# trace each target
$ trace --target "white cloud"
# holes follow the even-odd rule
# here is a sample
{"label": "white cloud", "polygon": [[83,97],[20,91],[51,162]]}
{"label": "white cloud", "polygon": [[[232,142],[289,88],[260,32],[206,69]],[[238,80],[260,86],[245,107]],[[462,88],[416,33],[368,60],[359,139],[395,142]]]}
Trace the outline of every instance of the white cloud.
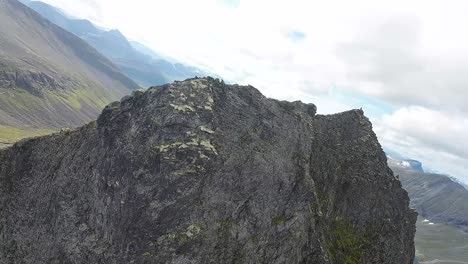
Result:
{"label": "white cloud", "polygon": [[409,157],[416,157],[427,166],[456,176],[468,183],[468,117],[445,112],[432,110],[422,107],[406,107],[400,109],[389,115],[385,115],[380,119],[374,121],[374,128],[379,137],[381,143]]}
{"label": "white cloud", "polygon": [[[398,105],[416,104],[442,108],[449,104],[468,111],[468,107],[459,95],[468,96],[467,82],[468,56],[465,51],[468,43],[468,37],[463,33],[468,20],[463,11],[468,9],[468,2],[452,0],[447,1],[433,0],[404,1],[400,0],[386,1],[310,1],[302,0],[280,1],[253,0],[245,1],[219,0],[174,0],[170,1],[122,0],[45,0],[63,8],[91,19],[105,26],[118,28],[132,38],[143,40],[159,51],[197,65],[204,65],[228,79],[240,82],[249,82],[280,96],[288,96],[289,92],[277,84],[278,80],[292,78],[329,88],[331,84],[344,85],[367,95],[379,97]],[[290,40],[290,32],[301,32],[308,37],[299,42]],[[290,86],[289,90],[299,88]]]}
{"label": "white cloud", "polygon": [[[429,45],[423,42],[421,23],[413,18],[399,17],[388,21],[370,32],[359,38],[340,46],[339,53],[347,64],[347,84],[351,84],[362,92],[380,98],[398,105],[421,105],[439,109],[450,109],[455,111],[460,110],[468,112],[466,101],[468,97],[468,75],[464,74],[468,69],[468,56],[464,55],[465,46],[448,52],[424,51],[424,47]],[[452,41],[465,41],[464,37],[451,38]],[[441,47],[433,46],[435,50]]]}
{"label": "white cloud", "polygon": [[[227,79],[243,84],[252,84],[268,96],[282,99],[299,100],[316,103],[320,113],[340,111],[365,101],[330,97],[332,87],[346,89],[350,94],[378,99],[398,110],[390,116],[375,119],[377,132],[383,143],[397,146],[399,150],[436,167],[444,168],[447,172],[468,177],[466,153],[468,139],[462,133],[468,128],[464,116],[468,116],[468,52],[468,37],[466,33],[468,2],[463,0],[396,0],[380,1],[364,0],[346,1],[290,0],[286,1],[268,0],[173,0],[169,1],[125,0],[45,0],[77,15],[90,19],[103,26],[120,29],[125,35],[145,43],[162,53],[215,72]],[[299,41],[291,40],[291,32],[301,32],[306,36]],[[374,110],[380,115],[385,111]]]}

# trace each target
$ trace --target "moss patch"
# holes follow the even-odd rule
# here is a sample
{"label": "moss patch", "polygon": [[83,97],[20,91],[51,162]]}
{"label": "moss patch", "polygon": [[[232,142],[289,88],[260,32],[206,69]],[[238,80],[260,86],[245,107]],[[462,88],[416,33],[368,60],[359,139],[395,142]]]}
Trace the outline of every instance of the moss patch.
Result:
{"label": "moss patch", "polygon": [[364,256],[364,250],[368,245],[369,243],[364,234],[360,234],[358,230],[350,223],[344,220],[333,220],[329,227],[325,229],[325,244],[330,259],[332,263],[349,264],[361,264]]}
{"label": "moss patch", "polygon": [[226,232],[230,231],[233,225],[233,221],[229,218],[222,220],[219,221],[219,231],[222,232]]}
{"label": "moss patch", "polygon": [[272,224],[275,225],[279,225],[284,223],[285,222],[285,218],[281,216],[275,216],[277,217],[273,217],[271,221]]}

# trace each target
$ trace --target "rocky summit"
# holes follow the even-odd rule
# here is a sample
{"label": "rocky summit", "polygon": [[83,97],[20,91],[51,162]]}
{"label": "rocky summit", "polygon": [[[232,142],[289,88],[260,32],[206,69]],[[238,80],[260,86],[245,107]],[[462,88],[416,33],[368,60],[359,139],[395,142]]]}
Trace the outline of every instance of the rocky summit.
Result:
{"label": "rocky summit", "polygon": [[20,142],[0,152],[0,263],[276,263],[335,263],[339,264],[376,263],[413,263],[416,213],[410,209],[408,195],[387,165],[386,157],[372,130],[372,125],[360,109],[328,116],[317,115],[315,105],[269,99],[251,86],[226,85],[221,81],[210,78],[197,78],[140,91],[106,107],[97,121],[78,129]]}

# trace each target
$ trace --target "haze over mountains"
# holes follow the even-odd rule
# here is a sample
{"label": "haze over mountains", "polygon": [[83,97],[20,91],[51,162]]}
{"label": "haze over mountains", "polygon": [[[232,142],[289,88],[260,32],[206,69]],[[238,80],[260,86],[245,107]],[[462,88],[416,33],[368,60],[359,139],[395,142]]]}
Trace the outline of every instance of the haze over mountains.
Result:
{"label": "haze over mountains", "polygon": [[177,80],[182,80],[196,76],[208,75],[206,73],[194,67],[184,65],[180,63],[174,62],[162,57],[143,45],[137,42],[130,42],[118,29],[106,30],[99,27],[87,20],[70,17],[61,10],[40,1],[24,1],[27,5],[51,21],[59,26],[80,37],[114,62],[121,70],[143,87],[149,87],[155,85],[159,85]]}
{"label": "haze over mountains", "polygon": [[465,263],[468,258],[468,211],[468,190],[460,183],[455,179],[445,175],[424,172],[421,162],[413,160],[400,160],[389,157],[388,164],[395,174],[398,175],[404,189],[406,189],[410,198],[410,206],[418,211],[419,215],[415,240],[417,255],[421,263]]}
{"label": "haze over mountains", "polygon": [[0,0],[0,142],[14,141],[28,134],[40,133],[65,127],[75,127],[94,119],[106,104],[120,98],[139,86],[125,75],[109,60],[81,39],[50,22],[16,0]]}
{"label": "haze over mountains", "polygon": [[117,30],[105,30],[86,20],[70,17],[58,9],[42,2],[34,1],[21,1],[38,12],[38,14],[17,1],[3,0],[0,15],[0,147],[26,137],[47,134],[61,128],[79,126],[95,118],[105,105],[126,95],[136,88],[161,84],[177,79],[183,79],[205,74],[196,68],[183,65],[161,56],[138,42],[130,42]]}
{"label": "haze over mountains", "polygon": [[424,172],[419,162],[412,161],[420,166],[407,166],[409,162],[390,159],[388,161],[389,165],[396,175],[398,175],[403,186],[408,192],[411,200],[411,206],[417,210],[420,216],[436,223],[443,223],[452,225],[468,232],[468,191],[464,186],[453,179],[444,175]]}

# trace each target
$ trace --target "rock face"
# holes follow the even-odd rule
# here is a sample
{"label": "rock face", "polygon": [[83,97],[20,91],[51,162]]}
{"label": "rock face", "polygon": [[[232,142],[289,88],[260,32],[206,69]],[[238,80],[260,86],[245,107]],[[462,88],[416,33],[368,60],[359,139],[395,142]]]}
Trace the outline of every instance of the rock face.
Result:
{"label": "rock face", "polygon": [[356,110],[329,116],[316,115],[316,107],[298,102],[285,102],[268,99],[251,86],[229,86],[217,80],[206,78],[184,81],[140,91],[106,107],[98,120],[79,129],[22,142],[0,152],[0,263],[320,263],[413,263],[416,213],[409,209],[409,197],[387,166],[386,157],[362,111]]}

